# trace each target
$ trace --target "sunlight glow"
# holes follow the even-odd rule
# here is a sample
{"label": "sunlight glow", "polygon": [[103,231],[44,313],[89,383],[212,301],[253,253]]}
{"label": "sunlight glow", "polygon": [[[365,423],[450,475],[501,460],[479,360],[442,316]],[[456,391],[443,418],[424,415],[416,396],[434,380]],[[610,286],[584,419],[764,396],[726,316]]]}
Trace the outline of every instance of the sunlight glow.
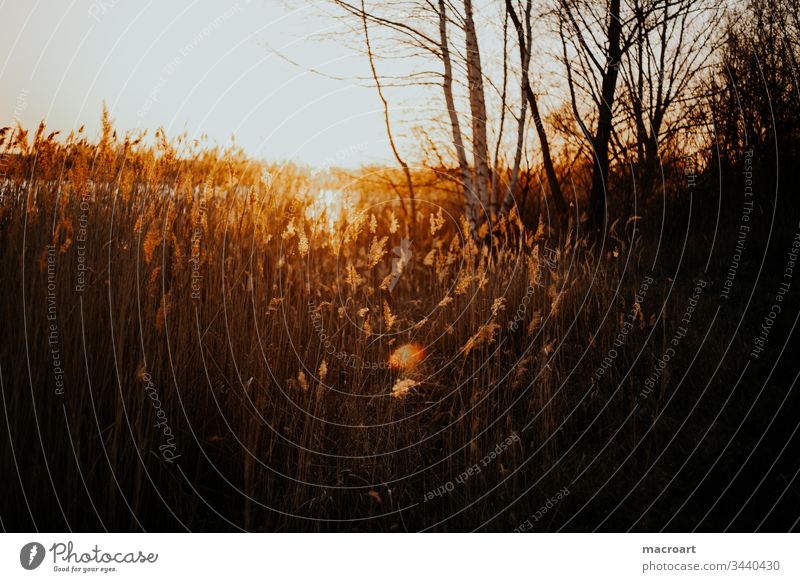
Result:
{"label": "sunlight glow", "polygon": [[425,357],[425,352],[423,348],[416,344],[410,343],[399,347],[389,356],[389,364],[391,369],[408,369],[416,367]]}
{"label": "sunlight glow", "polygon": [[345,210],[349,209],[349,198],[347,193],[337,189],[320,189],[314,198],[312,198],[306,210],[306,218],[316,223],[323,223],[329,231],[334,232],[337,221],[338,223],[344,214]]}

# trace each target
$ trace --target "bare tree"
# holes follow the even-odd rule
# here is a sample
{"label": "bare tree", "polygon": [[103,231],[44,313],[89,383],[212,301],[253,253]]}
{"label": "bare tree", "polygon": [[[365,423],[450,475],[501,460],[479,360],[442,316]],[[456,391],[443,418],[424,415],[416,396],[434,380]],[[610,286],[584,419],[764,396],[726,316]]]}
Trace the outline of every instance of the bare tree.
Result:
{"label": "bare tree", "polygon": [[[375,67],[377,56],[369,41],[369,25],[379,26],[396,37],[397,42],[408,45],[440,61],[442,65],[441,82],[465,199],[465,212],[473,227],[479,219],[478,206],[483,207],[488,216],[492,205],[490,162],[488,156],[488,137],[486,103],[484,88],[485,73],[482,65],[471,0],[464,0],[462,13],[449,1],[418,0],[398,6],[377,4],[368,10],[363,0],[358,7],[344,0],[333,0],[348,14],[359,18],[364,33],[374,81],[384,107],[386,127],[395,157],[406,172],[407,166],[397,152],[389,122],[388,107]],[[456,103],[456,87],[459,79],[454,74],[456,60],[466,71],[466,88],[470,106],[472,167],[469,163],[464,133],[461,128],[459,112]],[[458,27],[459,39],[463,39],[464,45],[460,51],[454,45],[449,30],[451,25]],[[429,71],[420,71],[421,76],[403,82],[425,85],[424,76],[433,74]],[[407,182],[413,182],[407,173]]]}
{"label": "bare tree", "polygon": [[[704,59],[703,41],[708,38],[708,27],[696,26],[693,16],[699,13],[705,5],[713,6],[712,0],[611,0],[600,3],[587,0],[559,0],[558,21],[562,47],[562,59],[566,70],[570,103],[574,117],[592,151],[593,162],[589,193],[588,213],[590,230],[598,231],[606,224],[607,194],[612,148],[626,149],[614,124],[615,108],[619,108],[618,83],[621,71],[627,71],[628,100],[622,104],[630,111],[628,121],[633,123],[637,149],[644,164],[657,165],[658,147],[670,109],[676,105],[696,74],[691,68],[700,65]],[[585,116],[580,110],[588,104],[589,112]]]}
{"label": "bare tree", "polygon": [[364,0],[361,0],[361,18],[363,27],[365,43],[372,76],[380,99],[382,103],[384,115],[385,127],[390,145],[394,156],[404,173],[410,205],[410,216],[409,224],[413,234],[414,226],[416,223],[416,208],[415,193],[411,173],[408,165],[399,152],[396,145],[391,127],[389,112],[389,104],[383,92],[381,82],[376,69],[372,48],[369,35],[368,22],[364,5]]}
{"label": "bare tree", "polygon": [[[501,207],[500,180],[502,163],[501,158],[501,148],[504,144],[503,142],[506,116],[509,109],[508,100],[509,59],[508,44],[508,14],[505,14],[502,32],[502,62],[501,66],[502,78],[500,101],[500,114],[499,127],[496,138],[492,164],[492,173],[490,194],[492,215],[498,215]],[[518,128],[522,127],[524,132],[524,119],[518,119]]]}
{"label": "bare tree", "polygon": [[[560,222],[565,219],[568,211],[568,206],[563,196],[552,158],[548,135],[543,122],[536,96],[531,87],[529,76],[529,70],[531,57],[530,50],[532,38],[532,27],[531,23],[532,5],[531,0],[526,0],[525,8],[521,19],[511,0],[505,0],[506,12],[513,22],[517,34],[521,65],[520,82],[523,106],[521,114],[524,119],[525,113],[525,104],[529,104],[539,140],[542,153],[543,164],[554,206]],[[510,188],[503,205],[504,209],[508,210],[513,200],[513,192]],[[522,143],[522,129],[518,135],[518,153]],[[514,177],[518,171],[518,156],[515,156],[514,173]],[[512,181],[512,187],[516,180],[515,176]]]}
{"label": "bare tree", "polygon": [[488,192],[489,180],[487,125],[485,99],[483,80],[483,72],[477,35],[475,28],[472,0],[464,0],[464,22],[466,45],[466,59],[472,130],[474,175],[473,185],[476,197],[488,214],[490,205]]}
{"label": "bare tree", "polygon": [[697,118],[693,110],[701,104],[692,87],[707,73],[715,47],[715,31],[719,22],[720,0],[674,0],[654,6],[644,0],[636,0],[633,5],[634,16],[637,20],[637,33],[622,70],[624,92],[621,98],[622,107],[631,127],[637,161],[638,176],[641,190],[646,197],[655,191],[657,172],[661,164],[659,146],[662,140],[670,138]]}
{"label": "bare tree", "polygon": [[453,92],[453,76],[447,28],[448,17],[444,0],[438,0],[438,17],[440,37],[440,42],[439,46],[441,59],[443,64],[443,80],[442,85],[449,119],[462,182],[465,194],[465,207],[468,219],[474,221],[473,211],[476,205],[470,167],[468,162]]}
{"label": "bare tree", "polygon": [[[797,89],[800,84],[800,21],[795,0],[746,0],[729,13],[724,29],[725,35],[716,74],[711,83],[710,108],[715,130],[714,149],[708,154],[711,161],[720,164],[724,183],[737,180],[749,156],[757,189],[772,195],[777,189],[795,193],[800,187],[800,178],[791,166],[800,154],[800,96]],[[786,164],[790,171],[783,171]]]}
{"label": "bare tree", "polygon": [[[606,0],[604,9],[598,13],[596,3],[583,0],[561,0],[559,15],[560,33],[573,113],[581,129],[591,145],[594,161],[588,204],[589,225],[591,229],[603,229],[606,217],[606,189],[610,164],[609,145],[613,128],[612,122],[620,64],[624,49],[623,40],[623,24],[621,10],[621,0]],[[577,92],[580,87],[589,94],[596,110],[594,129],[590,129],[589,125],[579,111]],[[573,65],[572,56],[568,54],[568,45],[572,46],[577,57],[577,63]]]}

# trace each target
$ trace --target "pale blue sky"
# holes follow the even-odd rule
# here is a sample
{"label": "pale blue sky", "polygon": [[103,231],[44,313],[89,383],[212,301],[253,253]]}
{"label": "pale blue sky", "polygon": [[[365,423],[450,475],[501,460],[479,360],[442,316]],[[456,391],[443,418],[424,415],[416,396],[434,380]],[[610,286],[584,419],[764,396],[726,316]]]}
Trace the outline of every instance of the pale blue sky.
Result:
{"label": "pale blue sky", "polygon": [[[222,2],[207,0],[153,1],[141,0],[0,0],[0,126],[18,119],[28,128],[45,119],[50,129],[68,131],[84,124],[93,135],[97,131],[102,102],[106,101],[119,129],[165,127],[169,136],[188,129],[190,136],[205,133],[219,143],[228,143],[231,133],[250,154],[270,159],[293,159],[316,165],[354,166],[365,162],[391,159],[375,90],[351,80],[369,74],[364,58],[346,47],[346,43],[318,39],[319,34],[337,26],[335,19],[327,18],[309,3],[294,11],[277,0]],[[348,80],[334,80],[305,71],[309,66]],[[299,68],[274,55],[271,46],[304,66]]]}

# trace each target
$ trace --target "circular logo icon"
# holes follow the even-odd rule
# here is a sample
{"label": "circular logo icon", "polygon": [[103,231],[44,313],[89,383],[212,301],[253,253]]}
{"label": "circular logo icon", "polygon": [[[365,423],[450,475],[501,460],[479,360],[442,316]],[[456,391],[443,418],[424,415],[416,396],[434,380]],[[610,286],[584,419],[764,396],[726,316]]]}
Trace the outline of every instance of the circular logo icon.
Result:
{"label": "circular logo icon", "polygon": [[20,552],[20,562],[23,568],[27,570],[33,570],[40,566],[45,557],[45,549],[42,544],[35,542],[30,542],[23,546]]}

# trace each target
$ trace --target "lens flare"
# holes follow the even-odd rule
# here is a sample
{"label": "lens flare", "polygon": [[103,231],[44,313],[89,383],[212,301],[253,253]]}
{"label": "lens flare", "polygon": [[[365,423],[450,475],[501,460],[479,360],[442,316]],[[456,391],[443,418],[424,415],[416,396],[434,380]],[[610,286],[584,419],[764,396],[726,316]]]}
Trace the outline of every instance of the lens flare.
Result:
{"label": "lens flare", "polygon": [[393,369],[408,369],[413,368],[419,364],[425,357],[425,352],[423,348],[417,344],[409,343],[399,347],[390,354],[389,359],[389,366]]}

